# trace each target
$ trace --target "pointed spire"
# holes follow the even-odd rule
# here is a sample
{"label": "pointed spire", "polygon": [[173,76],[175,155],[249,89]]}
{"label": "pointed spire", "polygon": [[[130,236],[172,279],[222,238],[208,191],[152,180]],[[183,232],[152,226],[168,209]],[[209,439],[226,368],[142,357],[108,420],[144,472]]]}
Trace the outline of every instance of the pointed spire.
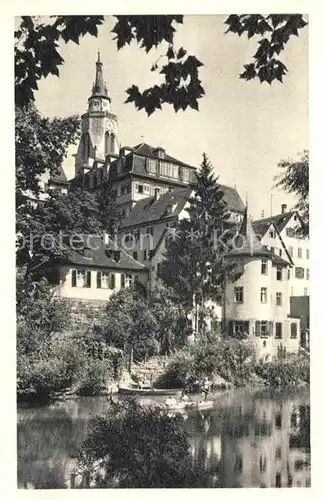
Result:
{"label": "pointed spire", "polygon": [[234,239],[234,246],[230,252],[230,255],[241,256],[252,255],[263,255],[265,256],[269,254],[269,251],[262,245],[255,232],[252,226],[251,220],[248,214],[248,207],[246,206],[243,219],[240,230]]}
{"label": "pointed spire", "polygon": [[103,74],[102,67],[103,65],[100,59],[100,53],[98,49],[98,58],[96,64],[96,72],[95,81],[92,88],[92,97],[102,97],[110,99],[108,96],[107,88],[105,83],[103,79]]}

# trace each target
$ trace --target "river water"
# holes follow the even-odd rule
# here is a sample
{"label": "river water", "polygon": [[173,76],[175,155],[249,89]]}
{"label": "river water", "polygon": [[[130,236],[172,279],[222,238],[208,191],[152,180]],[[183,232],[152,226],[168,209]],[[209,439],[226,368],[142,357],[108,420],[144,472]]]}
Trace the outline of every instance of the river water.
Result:
{"label": "river water", "polygon": [[[209,473],[212,487],[238,488],[245,487],[310,487],[309,403],[309,392],[306,388],[301,390],[285,391],[263,391],[239,390],[217,396],[216,405],[213,409],[202,411],[191,410],[184,414],[185,424],[189,433],[189,442],[193,461],[203,465]],[[42,489],[83,487],[82,478],[75,476],[76,456],[80,444],[87,433],[89,422],[92,416],[104,412],[109,403],[106,397],[83,397],[78,399],[55,403],[45,407],[18,407],[18,487]]]}

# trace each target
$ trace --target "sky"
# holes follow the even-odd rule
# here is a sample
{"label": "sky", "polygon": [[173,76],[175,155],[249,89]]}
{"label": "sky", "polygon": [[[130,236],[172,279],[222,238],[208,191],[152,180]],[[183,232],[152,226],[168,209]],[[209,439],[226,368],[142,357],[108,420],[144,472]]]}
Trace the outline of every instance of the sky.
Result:
{"label": "sky", "polygon": [[[289,208],[293,206],[295,200],[291,196],[274,188],[274,177],[279,171],[278,162],[283,159],[298,159],[298,153],[308,148],[308,28],[301,29],[299,37],[292,36],[281,58],[289,70],[282,83],[276,82],[270,85],[256,81],[247,82],[238,77],[245,63],[251,62],[258,45],[257,40],[230,34],[225,35],[224,15],[187,15],[178,29],[175,38],[176,47],[183,47],[190,53],[195,55],[205,65],[199,70],[206,96],[200,100],[199,111],[189,109],[175,113],[172,107],[165,105],[148,118],[144,110],[137,111],[132,103],[125,104],[127,88],[136,83],[141,90],[163,80],[158,73],[149,71],[152,65],[165,50],[164,46],[147,54],[134,43],[118,51],[111,32],[115,20],[108,16],[97,37],[86,35],[78,45],[71,42],[61,45],[61,53],[66,63],[60,67],[60,77],[50,76],[40,82],[35,103],[43,114],[50,117],[85,113],[95,74],[95,64],[99,48],[103,64],[104,76],[112,102],[112,111],[118,116],[119,130],[118,137],[121,145],[133,146],[144,141],[153,146],[163,146],[170,155],[195,166],[200,166],[203,151],[207,154],[221,183],[236,187],[243,201],[248,200],[249,210],[254,219],[261,217],[261,211],[266,216],[270,215],[271,205],[273,214],[280,213],[281,203],[287,203]],[[71,148],[63,166],[68,178],[74,177],[74,159],[72,155],[77,148]]]}

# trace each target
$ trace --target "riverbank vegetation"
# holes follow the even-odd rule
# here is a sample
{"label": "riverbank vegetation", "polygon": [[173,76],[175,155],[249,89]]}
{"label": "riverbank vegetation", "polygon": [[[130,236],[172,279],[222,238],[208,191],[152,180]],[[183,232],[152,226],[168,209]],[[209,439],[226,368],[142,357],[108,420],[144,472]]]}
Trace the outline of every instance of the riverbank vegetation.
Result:
{"label": "riverbank vegetation", "polygon": [[90,424],[90,431],[82,446],[79,456],[79,470],[87,473],[96,480],[96,487],[104,488],[111,486],[112,482],[122,488],[177,488],[208,487],[208,476],[204,468],[193,464],[188,441],[188,434],[185,429],[183,417],[179,414],[167,413],[161,411],[155,407],[141,405],[131,399],[122,403],[113,402],[105,415],[95,417]]}
{"label": "riverbank vegetation", "polygon": [[215,336],[214,339],[203,339],[198,342],[179,351],[168,365],[165,372],[160,377],[157,382],[157,387],[175,388],[186,387],[188,391],[195,391],[204,377],[208,377],[214,388],[237,387],[242,387],[256,385],[268,385],[274,387],[308,384],[310,380],[309,369],[309,356],[303,353],[296,355],[286,355],[267,362],[258,359],[253,343],[248,340],[220,339]]}

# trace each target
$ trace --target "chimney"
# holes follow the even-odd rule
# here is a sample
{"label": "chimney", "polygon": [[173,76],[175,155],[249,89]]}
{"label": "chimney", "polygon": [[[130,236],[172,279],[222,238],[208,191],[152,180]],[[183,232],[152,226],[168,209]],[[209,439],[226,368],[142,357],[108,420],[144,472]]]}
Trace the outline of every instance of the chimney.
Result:
{"label": "chimney", "polygon": [[287,209],[287,204],[282,204],[281,207],[281,212],[282,214],[286,213]]}
{"label": "chimney", "polygon": [[154,201],[157,201],[159,199],[160,195],[160,188],[155,188],[154,193]]}

